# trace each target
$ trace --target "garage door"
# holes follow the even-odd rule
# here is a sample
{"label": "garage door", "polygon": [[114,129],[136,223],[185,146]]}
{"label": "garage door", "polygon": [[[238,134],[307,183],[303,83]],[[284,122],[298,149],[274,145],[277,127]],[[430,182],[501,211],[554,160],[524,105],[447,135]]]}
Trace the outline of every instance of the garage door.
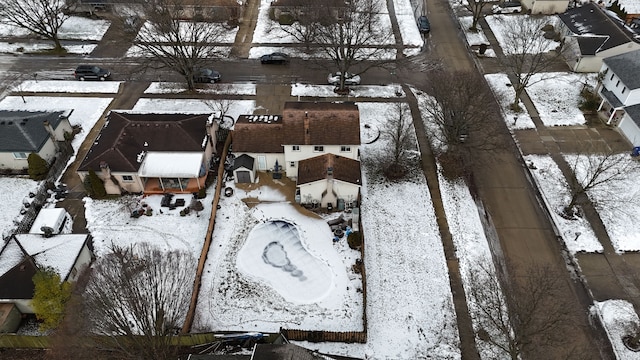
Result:
{"label": "garage door", "polygon": [[640,146],[640,129],[631,119],[628,115],[625,115],[619,125],[620,130],[623,134],[633,146]]}
{"label": "garage door", "polygon": [[250,183],[251,181],[250,171],[238,171],[236,172],[237,178],[237,182],[240,183]]}

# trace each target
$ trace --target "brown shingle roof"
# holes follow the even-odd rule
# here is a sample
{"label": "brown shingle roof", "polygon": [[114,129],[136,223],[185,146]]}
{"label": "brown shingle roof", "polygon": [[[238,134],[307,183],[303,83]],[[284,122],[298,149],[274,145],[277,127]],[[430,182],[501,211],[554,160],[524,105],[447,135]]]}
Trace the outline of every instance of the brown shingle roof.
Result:
{"label": "brown shingle roof", "polygon": [[108,117],[102,130],[78,169],[80,171],[99,170],[101,161],[105,161],[109,166],[111,171],[134,172],[139,169],[138,155],[144,151],[204,151],[203,142],[207,134],[206,129],[206,124],[209,114],[138,114],[111,112]]}
{"label": "brown shingle roof", "polygon": [[233,138],[233,152],[262,153],[283,153],[282,145],[284,132],[283,129],[282,117],[278,115],[240,115],[234,127]]}
{"label": "brown shingle roof", "polygon": [[318,103],[310,102],[288,102],[284,104],[283,121],[285,125],[283,139],[286,144],[309,145],[360,145],[359,115],[358,107],[352,102],[341,102],[337,103],[323,102]]}
{"label": "brown shingle roof", "polygon": [[360,185],[361,174],[360,163],[359,161],[333,154],[326,154],[299,161],[298,176],[297,182],[299,185],[309,183],[316,181],[322,180],[327,178],[327,169],[332,167],[334,179],[350,183]]}

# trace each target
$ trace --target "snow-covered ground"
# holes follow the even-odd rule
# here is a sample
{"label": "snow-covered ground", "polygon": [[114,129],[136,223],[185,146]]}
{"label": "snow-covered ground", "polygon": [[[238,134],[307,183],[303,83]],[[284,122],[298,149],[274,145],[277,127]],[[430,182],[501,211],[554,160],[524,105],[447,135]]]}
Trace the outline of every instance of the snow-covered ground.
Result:
{"label": "snow-covered ground", "polygon": [[20,212],[23,208],[23,203],[31,203],[31,198],[28,197],[30,192],[36,193],[39,183],[26,177],[16,177],[0,176],[0,201],[3,205],[0,214],[0,234],[3,240],[15,227],[15,221],[19,221],[23,218]]}
{"label": "snow-covered ground", "polygon": [[547,126],[580,125],[584,125],[586,120],[582,112],[578,107],[581,99],[580,93],[585,86],[589,85],[592,89],[596,86],[595,74],[591,73],[587,74],[573,73],[537,73],[532,76],[530,80],[530,84],[527,88],[527,93],[532,100],[542,122]]}
{"label": "snow-covered ground", "polygon": [[[505,55],[515,54],[530,53],[530,51],[535,51],[542,50],[547,52],[555,49],[560,44],[552,40],[544,38],[542,31],[539,35],[537,44],[532,46],[532,42],[519,40],[513,41],[509,34],[522,28],[527,28],[516,24],[529,19],[529,15],[524,15],[517,14],[513,15],[496,15],[484,16]],[[548,22],[553,25],[556,22],[553,16],[547,16]],[[526,45],[526,49],[521,46]]]}
{"label": "snow-covered ground", "polygon": [[[163,99],[153,98],[155,99],[141,98],[134,106],[133,111],[139,112],[174,113],[195,113],[207,113],[217,111],[215,100],[191,99]],[[256,106],[254,100],[230,100],[227,105],[229,106],[226,115],[231,116],[235,119],[240,115],[245,115],[252,114]]]}
{"label": "snow-covered ground", "polygon": [[[225,84],[219,84],[204,84],[203,87],[195,90],[199,93],[235,95],[256,95],[256,85],[251,83],[241,84],[243,83]],[[146,94],[172,94],[181,93],[187,91],[184,83],[153,82],[144,92]]]}
{"label": "snow-covered ground", "polygon": [[105,93],[114,94],[118,92],[121,84],[121,82],[115,81],[106,81],[84,82],[80,83],[77,81],[71,80],[67,81],[63,80],[27,80],[13,87],[13,91],[24,92],[28,92],[73,93]]}
{"label": "snow-covered ground", "polygon": [[[382,86],[370,85],[364,85],[354,86],[350,88],[349,99],[362,97],[391,98],[403,98],[405,94],[400,84],[391,84]],[[335,97],[339,96],[334,92],[335,86],[331,85],[318,85],[297,83],[292,85],[291,92],[291,96],[327,97]]]}
{"label": "snow-covered ground", "polygon": [[[625,174],[618,180],[609,181],[602,186],[597,186],[587,193],[590,199],[594,204],[609,236],[616,252],[622,253],[628,251],[640,251],[640,232],[636,225],[640,220],[640,184],[637,180],[640,175],[640,169],[637,165],[635,160],[630,158],[628,153],[614,155],[619,159],[606,164],[615,164],[615,166],[602,168],[606,174],[598,178],[614,177],[614,173]],[[568,164],[576,169],[576,177],[580,179],[589,179],[594,170],[593,166],[587,165],[589,162],[584,155],[565,154],[565,158]]]}
{"label": "snow-covered ground", "polygon": [[583,218],[577,218],[573,220],[569,220],[559,215],[562,211],[564,206],[569,204],[571,196],[567,182],[557,165],[550,156],[534,155],[529,155],[524,157],[534,178],[543,195],[546,205],[549,209],[555,224],[562,235],[562,239],[570,252],[574,254],[581,252],[603,252],[603,248],[592,229],[588,221]]}
{"label": "snow-covered ground", "polygon": [[[515,92],[512,87],[507,75],[502,73],[495,74],[486,74],[485,77],[495,96],[500,106],[502,112],[502,116],[508,128],[512,130],[523,129],[530,129],[535,128],[533,121],[526,110],[517,113],[511,109],[511,105],[515,97]],[[525,109],[524,104],[520,100],[520,108]]]}
{"label": "snow-covered ground", "polygon": [[632,304],[623,300],[614,299],[601,302],[596,302],[591,308],[591,313],[600,319],[603,324],[611,342],[614,351],[618,360],[636,360],[640,357],[639,353],[628,350],[622,341],[623,337],[633,334],[640,326],[640,320]]}

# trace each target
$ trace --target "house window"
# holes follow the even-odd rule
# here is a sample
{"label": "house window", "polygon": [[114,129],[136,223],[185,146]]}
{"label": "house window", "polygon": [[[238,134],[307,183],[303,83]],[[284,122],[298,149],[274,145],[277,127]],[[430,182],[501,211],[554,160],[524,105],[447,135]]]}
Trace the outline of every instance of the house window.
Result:
{"label": "house window", "polygon": [[626,86],[624,86],[621,92],[623,94],[624,94],[626,90]]}
{"label": "house window", "polygon": [[616,84],[616,86],[617,88],[620,83],[620,80],[618,80]]}
{"label": "house window", "polygon": [[324,146],[314,146],[314,152],[323,152],[324,150]]}
{"label": "house window", "polygon": [[611,81],[612,79],[613,81],[614,75],[612,72],[610,79]]}
{"label": "house window", "polygon": [[341,146],[341,147],[340,151],[343,152],[349,152],[351,151],[350,146]]}
{"label": "house window", "polygon": [[133,182],[133,176],[129,175],[123,175],[122,178],[123,181],[126,182]]}
{"label": "house window", "polygon": [[71,272],[72,277],[74,278],[76,277],[78,272],[76,268],[74,267]]}
{"label": "house window", "polygon": [[290,167],[293,167],[291,168],[295,167],[295,163],[296,165],[295,161],[291,161],[290,163]]}
{"label": "house window", "polygon": [[298,145],[293,145],[292,147],[292,151],[300,151],[300,146]]}
{"label": "house window", "polygon": [[23,152],[14,152],[13,155],[15,159],[26,159],[28,158],[28,154]]}

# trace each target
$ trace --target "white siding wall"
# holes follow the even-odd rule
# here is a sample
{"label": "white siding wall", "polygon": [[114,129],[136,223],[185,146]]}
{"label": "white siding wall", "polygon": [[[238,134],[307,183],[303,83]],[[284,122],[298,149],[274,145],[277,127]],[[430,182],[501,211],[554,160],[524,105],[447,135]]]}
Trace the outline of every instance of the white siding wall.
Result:
{"label": "white siding wall", "polygon": [[[640,103],[640,89],[629,90],[620,78],[610,70],[604,75],[602,83],[605,88],[613,93],[623,104],[628,106],[633,105]],[[604,63],[599,71],[603,72],[608,68]],[[624,94],[622,93],[623,89],[625,90]]]}
{"label": "white siding wall", "polygon": [[633,146],[640,146],[640,129],[629,116],[626,112],[621,121],[618,125],[622,133]]}
{"label": "white siding wall", "polygon": [[555,14],[562,13],[566,10],[568,6],[569,0],[546,0],[538,1],[526,0],[521,3],[528,9],[530,9],[532,14]]}
{"label": "white siding wall", "polygon": [[[0,168],[5,169],[9,169],[20,170],[28,168],[28,163],[27,159],[16,159],[11,151],[7,153],[0,153]],[[38,154],[50,164],[56,152],[54,143],[50,138],[44,145]]]}
{"label": "white siding wall", "polygon": [[55,134],[58,141],[63,141],[65,132],[72,132],[72,128],[67,117],[66,119],[62,119],[58,126],[54,131]]}
{"label": "white siding wall", "polygon": [[[91,252],[86,243],[82,248],[78,257],[72,269],[68,275],[67,281],[74,282],[77,280],[81,273],[91,262],[92,258]],[[75,269],[75,275],[73,269]]]}
{"label": "white siding wall", "polygon": [[0,299],[0,302],[5,303],[14,303],[20,312],[24,314],[33,314],[35,313],[31,305],[32,301],[31,299]]}
{"label": "white siding wall", "polygon": [[[308,203],[309,195],[311,199],[319,201],[320,202],[322,198],[322,194],[327,188],[327,180],[321,180],[315,182],[299,185],[301,200],[302,203]],[[345,200],[346,201],[356,201],[359,191],[359,186],[349,183],[337,180],[334,180],[333,186],[333,190],[337,195],[337,197]],[[332,204],[335,206],[338,204]]]}
{"label": "white siding wall", "polygon": [[588,72],[597,72],[601,68],[602,64],[602,60],[604,57],[597,53],[595,56],[586,55],[582,56],[577,59],[577,63],[574,65],[573,70],[575,72],[587,73]]}
{"label": "white siding wall", "polygon": [[[137,174],[133,173],[128,173],[112,172],[111,175],[116,178],[120,186],[123,190],[128,192],[135,193],[142,192],[144,189],[144,184],[141,178]],[[127,181],[123,180],[123,176],[133,176],[133,181]],[[98,175],[101,176],[101,172],[97,172]]]}
{"label": "white siding wall", "polygon": [[[315,146],[309,145],[299,145],[300,151],[294,151],[292,149],[293,145],[284,145],[284,157],[286,161],[286,167],[283,163],[284,168],[287,172],[287,176],[291,178],[296,178],[298,171],[298,161],[311,158],[329,153],[338,155],[355,160],[359,160],[358,153],[359,145],[323,145],[324,148],[322,152],[313,151]],[[340,152],[342,146],[350,146],[350,151],[346,152]],[[295,166],[291,167],[291,162],[295,162]]]}

